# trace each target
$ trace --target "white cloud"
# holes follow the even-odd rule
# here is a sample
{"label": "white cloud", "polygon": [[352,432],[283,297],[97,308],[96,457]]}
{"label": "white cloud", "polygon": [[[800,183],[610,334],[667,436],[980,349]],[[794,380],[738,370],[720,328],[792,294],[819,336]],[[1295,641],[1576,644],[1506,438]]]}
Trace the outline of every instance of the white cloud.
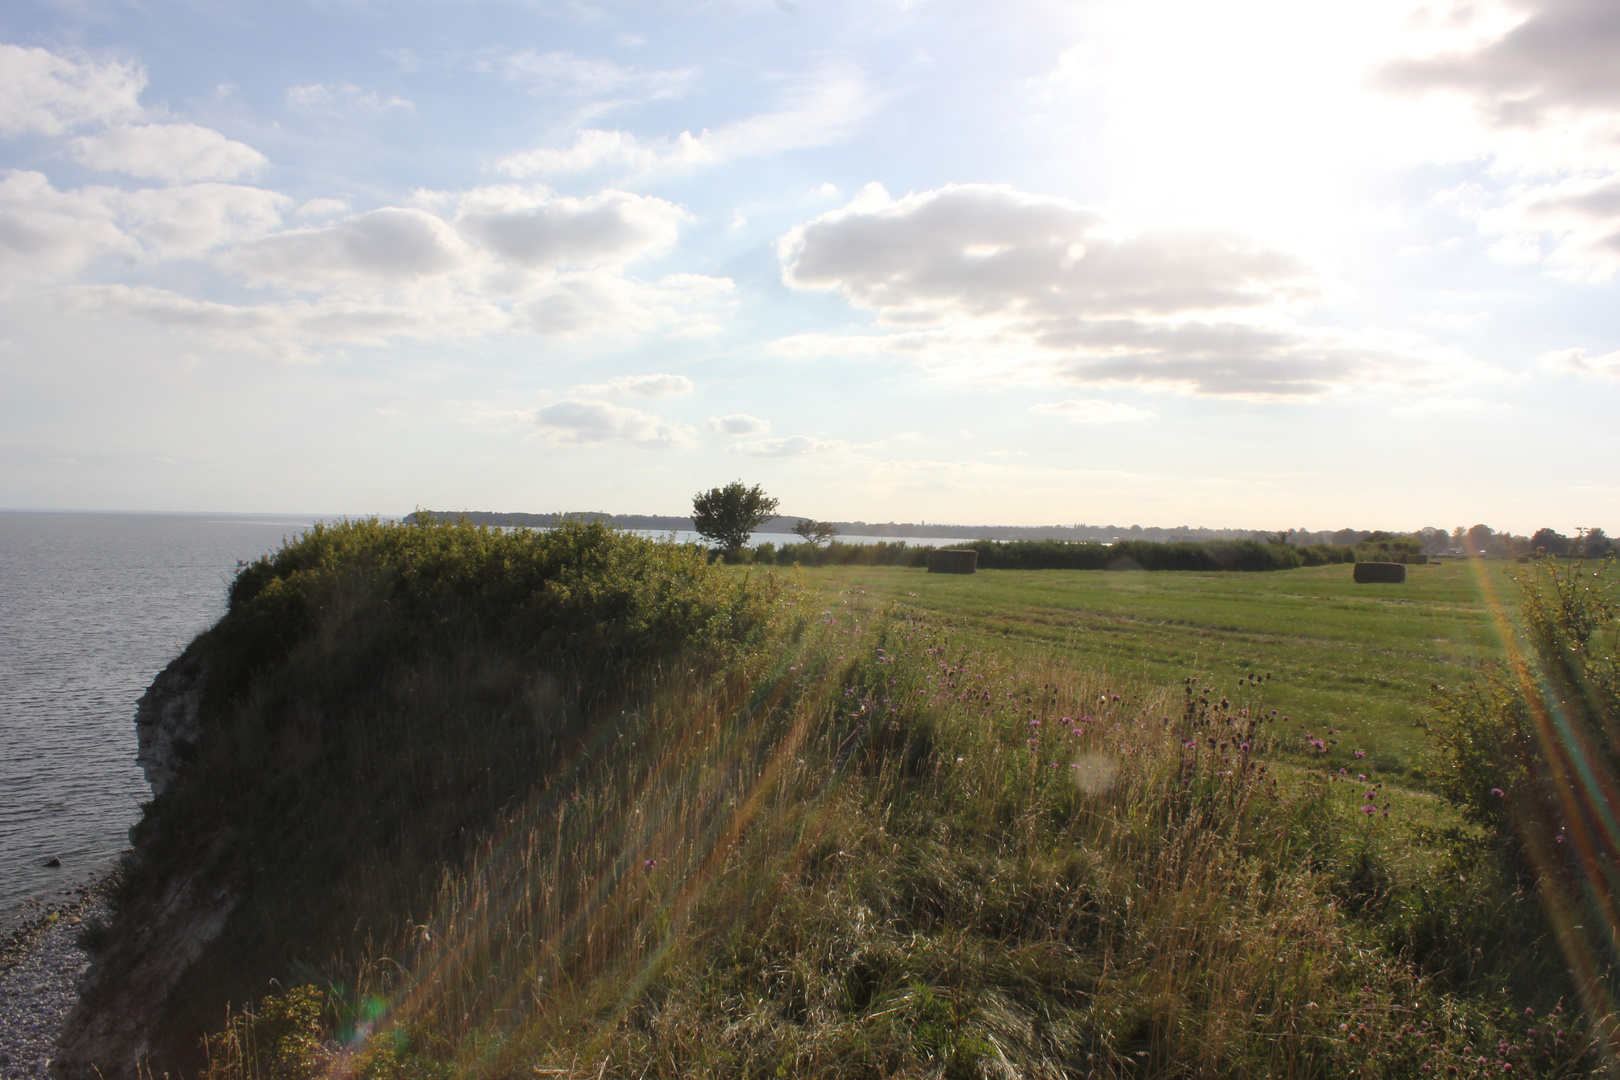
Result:
{"label": "white cloud", "polygon": [[1068,399],[1059,402],[1038,404],[1031,407],[1030,412],[1057,416],[1079,424],[1109,424],[1154,419],[1155,413],[1124,404],[1098,399]]}
{"label": "white cloud", "polygon": [[716,304],[728,299],[734,285],[727,279],[707,278],[695,275],[672,275],[650,284],[612,272],[590,271],[559,276],[528,292],[512,311],[522,328],[546,336],[568,337],[627,338],[648,334],[662,327],[669,336],[705,336],[720,329],[712,316]]}
{"label": "white cloud", "polygon": [[712,433],[734,437],[768,433],[771,426],[769,422],[751,415],[738,413],[717,417],[710,417],[705,423],[706,429]]}
{"label": "white cloud", "polygon": [[1620,350],[1589,358],[1585,349],[1569,349],[1546,354],[1539,359],[1538,366],[1544,371],[1612,381],[1620,381]]}
{"label": "white cloud", "polygon": [[1060,198],[1026,194],[1006,185],[955,185],[894,200],[874,183],[848,205],[788,231],[776,244],[787,283],[801,289],[835,289],[859,306],[877,310],[887,323],[919,325],[964,317],[1009,316],[1041,320],[1103,315],[1168,315],[1262,307],[1315,294],[1315,277],[1294,257],[1240,235],[1214,230],[1162,230],[1124,234],[1100,212]]}
{"label": "white cloud", "polygon": [[271,285],[285,290],[314,291],[335,286],[363,289],[441,276],[466,264],[472,253],[452,228],[436,216],[420,209],[387,207],[352,216],[329,226],[293,229],[241,245],[223,259],[224,264],[244,275],[251,283]]}
{"label": "white cloud", "polygon": [[295,216],[309,218],[317,218],[330,217],[348,210],[348,203],[340,199],[320,197],[310,199],[301,204],[294,212]]}
{"label": "white cloud", "polygon": [[70,155],[88,167],[104,171],[121,171],[134,176],[172,183],[233,180],[253,173],[269,163],[262,153],[243,143],[230,140],[217,131],[191,124],[152,124],[112,128],[92,136],[77,137],[66,146]]}
{"label": "white cloud", "polygon": [[1465,111],[1465,122],[1451,125],[1466,132],[1474,154],[1489,164],[1479,181],[1455,189],[1450,195],[1485,233],[1500,236],[1490,253],[1501,262],[1542,265],[1555,277],[1602,282],[1620,272],[1620,62],[1620,5],[1604,0],[1477,0],[1473,3],[1442,5],[1432,21],[1437,29],[1423,45],[1382,65],[1375,84],[1402,98],[1455,100]]}
{"label": "white cloud", "polygon": [[603,171],[617,175],[640,176],[659,171],[680,170],[835,143],[859,126],[875,105],[875,96],[862,73],[842,68],[828,68],[790,87],[777,110],[754,115],[713,130],[705,129],[696,135],[686,130],[673,139],[645,141],[625,131],[581,130],[568,148],[540,148],[508,156],[495,164],[497,171],[516,177],[564,175]]}
{"label": "white cloud", "polygon": [[43,49],[0,44],[0,135],[33,132],[56,136],[78,126],[95,123],[116,123],[141,116],[138,98],[147,80],[138,64],[114,61],[100,62],[87,57],[63,57]]}
{"label": "white cloud", "polygon": [[73,286],[59,294],[70,310],[102,318],[129,320],[193,334],[212,346],[293,361],[319,358],[334,346],[355,345],[380,346],[396,340],[439,341],[509,330],[510,316],[498,307],[471,296],[452,293],[432,297],[430,303],[346,300],[339,298],[253,304],[234,304],[199,300],[170,291],[146,286]]}
{"label": "white cloud", "polygon": [[[197,305],[162,289],[130,292],[78,289],[71,302],[110,317],[192,330],[221,344],[237,325],[253,327],[249,349],[297,356],[345,342],[379,344],[392,339],[445,340],[504,333],[620,343],[656,331],[673,338],[716,334],[736,292],[730,279],[677,273],[649,281],[628,275],[627,264],[663,253],[674,245],[685,211],[661,199],[612,190],[577,199],[534,187],[498,186],[459,192],[420,192],[409,206],[388,206],[344,216],[338,199],[311,200],[300,207],[278,192],[241,184],[205,182],[126,190],[106,185],[59,191],[41,172],[0,171],[0,282],[59,281],[106,257],[161,259],[202,258],[248,285],[299,295],[302,299]],[[252,150],[189,124],[116,129],[73,143],[73,153],[93,163],[173,178],[246,167]],[[691,389],[682,376],[629,380],[611,392],[651,397]],[[307,223],[282,228],[294,212]]]}
{"label": "white cloud", "polygon": [[280,193],[250,186],[215,183],[204,183],[157,189],[142,189],[126,192],[101,189],[109,203],[117,208],[128,233],[140,240],[149,253],[157,257],[192,255],[235,242],[266,235],[280,224],[283,212],[293,201]]}
{"label": "white cloud", "polygon": [[109,204],[104,192],[58,191],[43,173],[13,169],[0,176],[0,274],[9,279],[46,279],[73,272],[100,257],[113,253],[135,254],[137,246],[118,225],[116,209]]}
{"label": "white cloud", "polygon": [[894,199],[872,184],[847,205],[791,230],[777,242],[786,282],[795,288],[837,291],[856,306],[874,311],[883,333],[839,336],[813,333],[779,340],[769,348],[778,355],[899,355],[973,376],[1014,374],[1088,384],[1146,385],[1199,394],[1259,398],[1319,396],[1340,387],[1372,383],[1419,383],[1465,360],[1414,335],[1356,334],[1301,325],[1295,312],[1318,291],[1314,274],[1290,254],[1227,231],[1183,229],[1128,230],[1096,211],[1064,199],[1025,194],[1003,185],[961,185]]}
{"label": "white cloud", "polygon": [[691,69],[648,70],[626,67],[607,60],[558,51],[541,53],[531,48],[501,57],[485,66],[498,71],[510,81],[527,85],[535,94],[581,98],[628,97],[635,101],[659,100],[680,96],[694,74]]}
{"label": "white cloud", "polygon": [[375,113],[381,113],[393,110],[414,112],[414,104],[407,99],[392,95],[385,97],[375,91],[364,91],[359,87],[346,82],[329,86],[321,83],[295,85],[288,88],[285,97],[286,107],[294,111],[308,113],[327,113],[348,110]]}
{"label": "white cloud", "polygon": [[665,160],[669,153],[668,149],[646,145],[629,132],[589,129],[578,132],[572,145],[565,148],[538,148],[503,158],[495,166],[498,172],[515,177],[573,175],[601,170],[620,175],[638,176],[651,172]]}
{"label": "white cloud", "polygon": [[1545,184],[1538,184],[1493,205],[1488,195],[1464,207],[1475,217],[1483,231],[1503,237],[1492,251],[1503,262],[1544,263],[1553,275],[1576,280],[1605,281],[1620,271],[1620,172],[1597,176],[1581,175]]}
{"label": "white cloud", "polygon": [[1513,3],[1477,3],[1453,6],[1444,16],[1450,22],[1450,34],[1440,38],[1426,55],[1403,57],[1387,65],[1379,75],[1383,86],[1403,92],[1452,91],[1470,96],[1489,122],[1498,127],[1530,127],[1551,119],[1549,113],[1573,110],[1611,111],[1620,108],[1620,67],[1614,60],[1620,53],[1620,8],[1608,0],[1517,0]]}
{"label": "white cloud", "polygon": [[848,444],[840,440],[822,440],[807,436],[800,435],[783,438],[778,438],[735,444],[727,448],[727,453],[759,457],[790,457],[825,454],[846,449]]}
{"label": "white cloud", "polygon": [[503,187],[478,188],[461,196],[455,220],[459,229],[505,260],[529,268],[618,266],[668,250],[675,242],[684,211],[663,199],[609,190],[584,199],[556,195],[543,188]]}
{"label": "white cloud", "polygon": [[581,393],[602,397],[634,397],[661,398],[684,395],[691,392],[693,388],[691,380],[684,376],[660,373],[622,376],[600,383],[582,385],[576,388]]}
{"label": "white cloud", "polygon": [[1479,397],[1434,396],[1410,399],[1393,404],[1390,409],[1395,412],[1419,415],[1451,415],[1473,413],[1495,409],[1499,410],[1510,409],[1509,405],[1491,402]]}
{"label": "white cloud", "polygon": [[687,445],[691,439],[691,431],[677,422],[666,421],[654,415],[636,409],[596,400],[564,400],[536,410],[535,423],[556,442],[574,444],[620,443],[646,448],[663,448]]}
{"label": "white cloud", "polygon": [[39,280],[67,275],[106,255],[147,256],[160,259],[195,254],[236,241],[265,234],[280,223],[281,213],[291,201],[281,194],[254,187],[224,184],[198,184],[129,191],[97,186],[65,191],[54,188],[42,173],[13,170],[0,179],[0,265],[6,278]]}

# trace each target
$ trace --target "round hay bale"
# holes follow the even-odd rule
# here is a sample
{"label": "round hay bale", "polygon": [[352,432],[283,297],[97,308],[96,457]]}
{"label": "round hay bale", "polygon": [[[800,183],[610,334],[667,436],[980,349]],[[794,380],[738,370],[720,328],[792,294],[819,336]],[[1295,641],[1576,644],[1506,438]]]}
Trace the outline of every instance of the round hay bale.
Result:
{"label": "round hay bale", "polygon": [[935,549],[929,553],[927,561],[927,572],[932,573],[948,573],[971,574],[976,572],[978,552],[972,549]]}
{"label": "round hay bale", "polygon": [[1353,580],[1357,583],[1404,583],[1406,576],[1406,568],[1404,564],[1389,562],[1361,562],[1354,565]]}

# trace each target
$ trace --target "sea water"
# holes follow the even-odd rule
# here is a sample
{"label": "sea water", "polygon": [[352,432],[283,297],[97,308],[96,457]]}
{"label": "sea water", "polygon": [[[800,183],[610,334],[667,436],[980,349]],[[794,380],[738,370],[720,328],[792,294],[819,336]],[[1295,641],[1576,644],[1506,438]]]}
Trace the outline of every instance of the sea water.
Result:
{"label": "sea water", "polygon": [[301,517],[0,512],[0,932],[35,901],[52,900],[107,873],[151,792],[136,764],[136,700],[167,663],[222,614],[238,561],[256,559],[308,527],[312,519]]}

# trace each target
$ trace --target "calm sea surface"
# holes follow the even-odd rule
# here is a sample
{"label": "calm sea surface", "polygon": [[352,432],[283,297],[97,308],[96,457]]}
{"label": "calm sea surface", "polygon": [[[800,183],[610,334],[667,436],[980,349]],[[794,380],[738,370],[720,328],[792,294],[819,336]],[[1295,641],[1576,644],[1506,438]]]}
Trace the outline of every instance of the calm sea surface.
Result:
{"label": "calm sea surface", "polygon": [[[0,930],[32,899],[47,899],[96,878],[111,866],[150,791],[136,763],[135,702],[156,675],[194,636],[220,617],[236,563],[269,552],[310,524],[309,519],[254,516],[18,513],[0,511]],[[43,866],[51,857],[62,860],[59,870]]]}

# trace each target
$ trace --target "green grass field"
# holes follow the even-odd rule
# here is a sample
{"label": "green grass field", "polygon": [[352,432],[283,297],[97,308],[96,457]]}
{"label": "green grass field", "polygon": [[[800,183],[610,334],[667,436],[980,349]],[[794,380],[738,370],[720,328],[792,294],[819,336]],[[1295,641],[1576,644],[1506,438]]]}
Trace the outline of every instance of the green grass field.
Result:
{"label": "green grass field", "polygon": [[1510,605],[1518,592],[1504,572],[1517,564],[1449,562],[1411,567],[1405,585],[1355,585],[1348,565],[1268,573],[1230,573],[989,570],[971,576],[933,575],[919,569],[840,567],[805,569],[805,581],[833,598],[859,590],[947,620],[964,646],[1005,653],[1053,655],[1133,681],[1174,684],[1191,675],[1220,694],[1230,694],[1247,674],[1272,673],[1264,704],[1291,718],[1274,733],[1285,740],[1311,734],[1330,740],[1330,757],[1354,762],[1353,749],[1365,749],[1368,763],[1385,774],[1420,778],[1425,739],[1419,723],[1432,684],[1467,682],[1475,665],[1501,657],[1503,645],[1486,601],[1485,588]]}

